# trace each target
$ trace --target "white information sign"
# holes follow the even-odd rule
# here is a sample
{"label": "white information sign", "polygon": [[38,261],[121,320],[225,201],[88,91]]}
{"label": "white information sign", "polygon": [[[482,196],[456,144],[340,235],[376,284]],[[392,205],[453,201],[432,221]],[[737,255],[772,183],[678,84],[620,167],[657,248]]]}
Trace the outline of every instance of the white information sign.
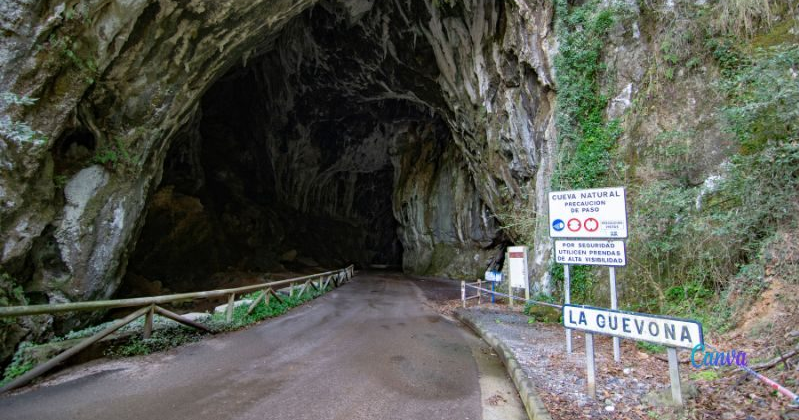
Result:
{"label": "white information sign", "polygon": [[551,192],[549,194],[549,216],[550,236],[557,238],[600,238],[611,239],[627,237],[627,219],[625,195],[625,191],[623,187]]}
{"label": "white information sign", "polygon": [[653,315],[566,304],[563,308],[563,327],[592,333],[596,333],[665,345],[671,347],[692,348],[698,344],[703,344],[703,332],[701,323],[691,320],[657,316]]}
{"label": "white information sign", "polygon": [[510,286],[514,287],[527,289],[528,285],[527,267],[528,247],[524,246],[507,247],[509,262],[509,268]]}
{"label": "white information sign", "polygon": [[620,240],[555,240],[555,261],[560,264],[575,265],[592,265],[622,267],[626,265],[626,257],[624,241]]}

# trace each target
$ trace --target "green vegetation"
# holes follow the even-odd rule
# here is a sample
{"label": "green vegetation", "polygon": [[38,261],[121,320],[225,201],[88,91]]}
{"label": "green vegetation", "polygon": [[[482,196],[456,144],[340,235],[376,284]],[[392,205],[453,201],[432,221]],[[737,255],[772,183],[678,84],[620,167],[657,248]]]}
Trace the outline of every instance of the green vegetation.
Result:
{"label": "green vegetation", "polygon": [[35,346],[31,343],[25,342],[20,345],[11,362],[5,369],[3,378],[0,381],[0,386],[2,386],[14,379],[22,375],[33,368],[35,365],[35,361],[30,360],[25,356],[26,354],[25,350],[29,347]]}
{"label": "green vegetation", "polygon": [[[226,321],[224,313],[214,313],[210,320],[203,323],[216,332],[237,330],[267,318],[276,317],[283,314],[292,308],[323,295],[326,291],[311,290],[301,296],[283,297],[283,303],[272,297],[268,306],[262,302],[255,308],[251,314],[247,315],[248,305],[241,305],[234,309],[232,321]],[[203,334],[193,329],[172,322],[169,328],[155,329],[150,338],[144,339],[137,335],[123,344],[111,348],[106,352],[110,357],[126,357],[138,355],[143,355],[172,348],[187,343],[198,341]],[[240,297],[244,299],[256,299],[259,292]]]}
{"label": "green vegetation", "polygon": [[[637,308],[698,317],[721,331],[731,327],[731,314],[739,307],[744,306],[764,289],[765,258],[764,251],[772,239],[778,226],[796,226],[797,196],[799,189],[799,132],[797,123],[799,95],[796,71],[799,66],[799,47],[793,45],[755,51],[744,61],[740,51],[725,49],[713,50],[725,75],[719,86],[727,100],[720,113],[729,132],[738,141],[739,153],[734,153],[713,182],[695,187],[676,176],[650,183],[636,191],[634,210],[631,214],[631,224],[634,228],[628,248],[634,264],[628,268],[630,277],[640,279],[651,293],[638,293]],[[686,151],[673,150],[673,154],[662,154],[663,165],[672,166],[675,173],[688,173],[691,160]],[[714,42],[716,48],[727,43]],[[732,306],[732,296],[739,302]]]}
{"label": "green vegetation", "polygon": [[[22,287],[18,285],[16,281],[0,267],[0,306],[8,306],[25,305],[28,303],[23,291]],[[0,382],[0,386],[29,370],[33,367],[32,362],[19,357],[15,356],[10,365],[5,368],[4,377]],[[17,321],[16,320],[7,318],[0,318],[0,339],[6,339],[5,335],[10,328],[6,328]],[[24,344],[31,345],[24,342],[20,347],[22,349]]]}
{"label": "green vegetation", "polygon": [[[17,143],[43,144],[47,142],[47,137],[40,132],[33,129],[30,125],[25,122],[13,119],[10,115],[7,114],[0,117],[0,135]],[[0,103],[4,104],[7,106],[29,107],[35,105],[38,99],[18,95],[11,92],[4,92],[0,94]]]}
{"label": "green vegetation", "polygon": [[89,85],[93,84],[100,75],[98,64],[92,56],[93,47],[90,41],[83,36],[85,29],[91,26],[88,5],[82,1],[65,9],[63,17],[63,24],[50,34],[45,44],[37,46],[37,52],[44,50],[50,53],[50,57],[61,63],[69,63],[77,70],[84,81]]}
{"label": "green vegetation", "polygon": [[[235,308],[233,314],[233,320],[229,323],[225,321],[225,315],[220,313],[214,314],[209,326],[218,331],[226,331],[238,329],[267,318],[276,317],[285,313],[292,308],[299,306],[324,294],[327,290],[316,290],[312,289],[307,291],[301,296],[295,295],[291,297],[282,296],[283,303],[273,297],[267,306],[262,302],[256,307],[250,315],[247,315],[248,305],[243,305]],[[253,294],[242,296],[246,299],[257,299],[258,292]]]}
{"label": "green vegetation", "polygon": [[[551,307],[531,303],[527,303],[523,312],[529,316],[528,323],[540,322],[549,323],[560,323],[561,311]],[[533,300],[551,303],[557,303],[555,298],[545,295],[539,295],[531,299]]]}
{"label": "green vegetation", "polygon": [[142,338],[139,334],[133,336],[123,344],[109,348],[105,354],[110,357],[127,357],[150,354],[155,352],[167,350],[185,344],[198,341],[202,338],[204,334],[192,328],[179,325],[174,325],[168,328],[158,329],[154,330],[150,337],[146,339]]}
{"label": "green vegetation", "polygon": [[[556,124],[561,152],[552,181],[553,190],[587,188],[602,186],[606,181],[610,168],[613,149],[621,133],[619,120],[606,121],[604,115],[609,98],[600,90],[600,84],[605,72],[602,62],[602,49],[607,40],[609,30],[624,11],[616,7],[602,8],[599,1],[589,1],[581,5],[570,5],[567,0],[556,0],[555,5],[556,29],[560,44],[554,64],[558,89],[557,94]],[[505,229],[514,232],[516,237],[527,243],[533,243],[538,216],[521,210],[501,214]],[[591,301],[595,280],[589,267],[576,266],[571,269],[572,294],[579,301],[586,302]],[[557,285],[562,284],[563,266],[552,264],[551,274]]]}
{"label": "green vegetation", "polygon": [[[26,305],[27,303],[23,288],[7,273],[0,267],[0,306],[5,306]],[[0,318],[0,322],[9,322],[4,318]]]}
{"label": "green vegetation", "polygon": [[[596,279],[589,266],[570,266],[570,285],[572,301],[577,302],[586,303],[594,301],[594,294]],[[550,273],[552,277],[556,282],[556,287],[562,287],[564,276],[564,265],[551,263],[550,268]]]}
{"label": "green vegetation", "polygon": [[103,165],[110,169],[120,169],[135,166],[136,160],[130,152],[124,141],[117,137],[114,141],[99,148],[92,159],[92,163]]}
{"label": "green vegetation", "polygon": [[[118,330],[122,333],[133,333],[127,338],[107,349],[105,354],[110,357],[128,357],[148,354],[169,349],[188,343],[199,341],[206,334],[197,330],[156,315],[154,319],[154,329],[150,338],[144,339],[140,335],[144,322],[142,318]],[[301,296],[296,295],[292,297],[282,296],[283,303],[273,297],[267,306],[262,300],[251,314],[247,316],[248,304],[235,308],[232,321],[226,321],[224,313],[215,313],[204,324],[216,332],[237,330],[267,318],[276,317],[285,313],[289,310],[322,295],[331,289],[330,285],[327,290],[308,290]],[[0,385],[4,384],[32,369],[38,361],[30,359],[30,349],[36,347],[35,343],[25,342],[20,345],[11,362],[6,369]],[[107,322],[102,324],[69,333],[61,337],[54,338],[51,342],[56,342],[89,337],[107,328],[113,322]],[[255,299],[260,292],[242,296],[243,299]]]}
{"label": "green vegetation", "polygon": [[691,374],[691,379],[696,380],[709,381],[713,381],[719,379],[719,375],[717,371],[713,370],[701,370]]}
{"label": "green vegetation", "polygon": [[615,8],[600,8],[598,1],[591,1],[579,6],[570,6],[567,0],[557,0],[555,4],[556,29],[560,42],[559,53],[555,59],[556,80],[558,88],[556,118],[559,143],[563,152],[552,181],[554,189],[569,188],[587,188],[599,186],[605,181],[611,160],[611,151],[621,133],[618,120],[605,121],[604,114],[608,99],[600,90],[600,81],[605,69],[601,59],[602,49],[606,42],[608,31],[612,26],[619,11]]}
{"label": "green vegetation", "polygon": [[[623,305],[629,309],[693,317],[704,321],[707,327],[721,332],[733,326],[734,315],[764,290],[766,267],[782,278],[799,283],[799,275],[789,267],[776,265],[770,245],[774,243],[778,225],[788,230],[799,228],[799,198],[799,68],[798,23],[781,2],[766,0],[738,0],[701,5],[687,4],[664,10],[642,6],[641,30],[652,34],[655,47],[647,84],[641,87],[633,109],[643,115],[651,115],[647,101],[660,99],[682,81],[676,79],[693,72],[720,79],[712,89],[720,95],[705,102],[722,104],[702,111],[716,120],[701,123],[725,126],[732,146],[722,152],[730,157],[712,175],[698,152],[701,126],[675,124],[646,145],[652,164],[645,167],[639,165],[640,153],[618,156],[614,147],[621,133],[619,121],[603,119],[608,100],[601,87],[611,85],[601,57],[611,26],[626,19],[626,10],[617,6],[603,7],[596,0],[579,3],[557,0],[555,4],[556,29],[560,45],[555,62],[557,93],[556,121],[561,152],[552,181],[553,190],[597,187],[618,182],[628,185],[631,235],[628,241],[628,265],[623,271],[623,279],[632,280],[624,290]],[[573,301],[602,304],[596,276],[601,272],[584,266],[571,268]],[[542,218],[530,211],[513,209],[499,216],[514,237],[531,244]],[[564,266],[553,264],[550,271],[556,288],[562,284]],[[697,185],[697,176],[708,180]],[[647,174],[635,172],[646,168]]]}
{"label": "green vegetation", "polygon": [[756,50],[752,57],[750,65],[743,66],[740,71],[723,81],[722,87],[729,97],[729,105],[723,111],[731,131],[740,143],[744,154],[750,154],[764,151],[768,147],[793,142],[799,140],[799,83],[799,48],[795,44]]}
{"label": "green vegetation", "polygon": [[782,6],[778,0],[727,0],[718,2],[713,9],[713,17],[711,21],[712,26],[719,32],[728,36],[751,37],[761,28],[770,26],[773,17]]}
{"label": "green vegetation", "polygon": [[80,50],[80,42],[69,36],[65,36],[59,37],[53,33],[49,40],[51,47],[60,52],[64,58],[65,58],[80,71],[84,74],[84,80],[89,84],[93,84],[99,75],[99,70],[94,59],[82,57],[78,51]]}
{"label": "green vegetation", "polygon": [[637,348],[648,353],[657,354],[666,353],[666,347],[662,345],[656,344],[651,343],[643,341],[637,341],[636,344]]}

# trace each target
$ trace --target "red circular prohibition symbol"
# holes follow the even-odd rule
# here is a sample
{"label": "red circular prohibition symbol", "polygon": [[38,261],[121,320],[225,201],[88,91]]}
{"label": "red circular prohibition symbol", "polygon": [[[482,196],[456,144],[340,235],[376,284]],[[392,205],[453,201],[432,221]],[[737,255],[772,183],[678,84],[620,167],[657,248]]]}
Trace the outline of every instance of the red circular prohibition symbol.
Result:
{"label": "red circular prohibition symbol", "polygon": [[579,219],[573,218],[568,221],[567,226],[570,231],[575,232],[579,231],[582,226],[582,224]]}
{"label": "red circular prohibition symbol", "polygon": [[586,231],[590,232],[594,232],[598,230],[599,225],[598,221],[594,218],[589,218],[585,220],[584,225]]}

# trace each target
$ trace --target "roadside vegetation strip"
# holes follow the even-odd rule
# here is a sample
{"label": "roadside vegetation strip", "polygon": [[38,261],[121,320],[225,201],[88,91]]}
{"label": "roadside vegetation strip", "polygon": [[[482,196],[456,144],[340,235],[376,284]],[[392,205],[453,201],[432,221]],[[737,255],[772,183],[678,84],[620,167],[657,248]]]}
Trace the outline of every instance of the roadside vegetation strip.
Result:
{"label": "roadside vegetation strip", "polygon": [[[211,333],[236,330],[267,318],[279,316],[291,309],[317,297],[349,280],[354,275],[353,266],[344,269],[274,282],[232,289],[133,299],[53,305],[40,305],[24,307],[5,307],[12,314],[0,312],[0,316],[19,316],[30,313],[43,313],[43,307],[56,307],[55,312],[63,312],[67,304],[71,310],[108,309],[116,302],[120,307],[131,307],[131,301],[144,302],[139,309],[121,320],[109,322],[65,335],[42,344],[23,343],[18,349],[0,381],[0,393],[22,386],[81,351],[119,332],[126,333],[115,337],[123,343],[113,343],[104,353],[108,356],[124,357],[147,354],[164,350],[201,339],[202,335],[198,330]],[[225,311],[217,311],[204,317],[200,323],[156,306],[155,302],[173,302],[183,300],[189,295],[194,299],[206,299],[210,297],[227,295],[231,297]],[[82,340],[64,351],[37,352],[40,348],[67,340]],[[286,295],[280,296],[271,288],[279,285],[288,285],[291,291]],[[252,291],[246,295],[240,295],[240,302],[251,303],[236,305],[232,297],[243,291]],[[299,293],[294,292],[295,283],[304,283]],[[314,280],[319,280],[319,285],[312,284]],[[38,352],[46,355],[37,357]],[[41,360],[53,356],[50,360]],[[307,288],[310,283],[313,287]]]}
{"label": "roadside vegetation strip", "polygon": [[544,404],[538,394],[532,381],[527,377],[518,361],[510,348],[494,334],[485,329],[477,322],[469,318],[467,314],[460,310],[456,310],[454,314],[456,318],[474,331],[486,342],[492,347],[499,356],[510,375],[524,405],[529,418],[532,420],[551,420],[551,417]]}
{"label": "roadside vegetation strip", "polygon": [[158,305],[176,302],[216,298],[225,296],[246,294],[278,286],[288,286],[297,283],[311,283],[315,280],[333,276],[337,284],[350,278],[354,275],[354,267],[350,266],[343,269],[266,283],[247,286],[237,288],[149,297],[98,301],[19,306],[0,307],[0,317],[14,317],[30,315],[51,314],[61,312],[96,310],[130,307],[136,307],[148,305]]}

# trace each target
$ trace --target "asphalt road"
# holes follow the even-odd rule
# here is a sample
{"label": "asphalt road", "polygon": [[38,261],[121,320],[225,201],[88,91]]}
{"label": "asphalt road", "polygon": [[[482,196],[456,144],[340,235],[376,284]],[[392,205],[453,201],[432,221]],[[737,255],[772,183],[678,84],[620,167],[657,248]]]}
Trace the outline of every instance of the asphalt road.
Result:
{"label": "asphalt road", "polygon": [[394,274],[360,274],[352,282],[278,318],[241,331],[220,335],[164,353],[137,358],[93,363],[63,372],[39,385],[17,393],[0,397],[0,419],[194,419],[460,419],[525,418],[520,402],[496,357],[492,357],[485,344],[457,323],[438,315],[425,296],[442,286],[433,281],[420,281]]}

